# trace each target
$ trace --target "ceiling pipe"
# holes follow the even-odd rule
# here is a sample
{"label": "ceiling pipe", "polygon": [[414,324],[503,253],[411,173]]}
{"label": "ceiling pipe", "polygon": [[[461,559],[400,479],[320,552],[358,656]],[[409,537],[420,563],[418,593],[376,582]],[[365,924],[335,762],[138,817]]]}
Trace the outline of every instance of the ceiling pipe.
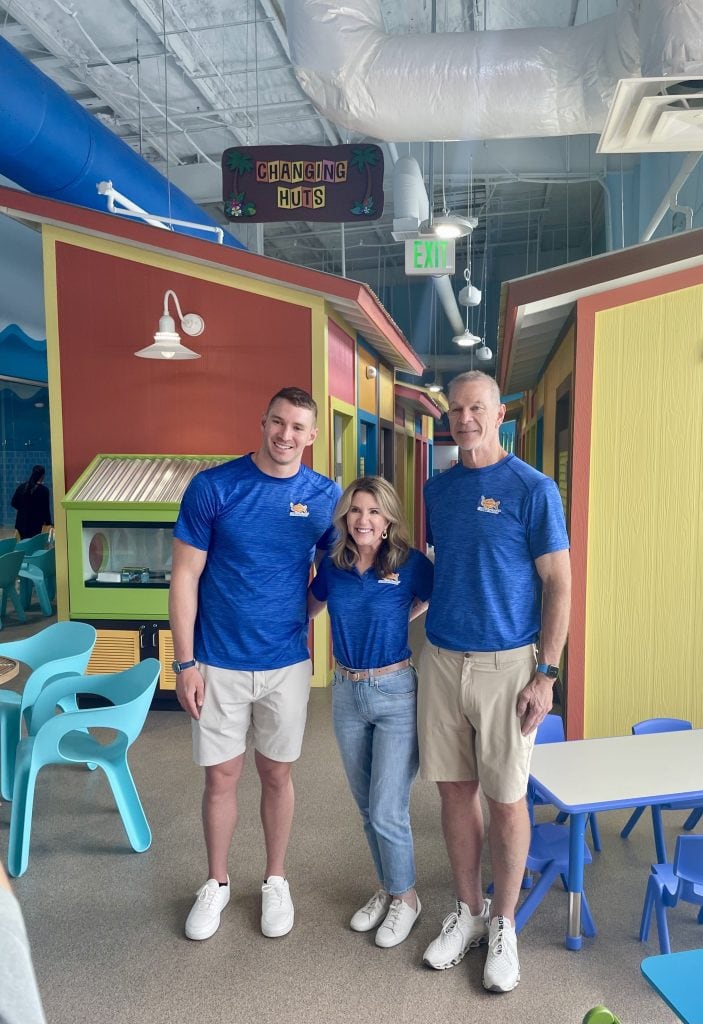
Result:
{"label": "ceiling pipe", "polygon": [[[286,16],[291,59],[301,87],[322,114],[334,122],[362,135],[396,141],[461,140],[552,136],[599,132],[604,124],[617,80],[640,75],[637,22],[641,0],[626,0],[615,14],[575,27],[425,34],[389,35],[385,29],[380,0],[286,0]],[[672,30],[676,23],[674,15],[667,24]]]}

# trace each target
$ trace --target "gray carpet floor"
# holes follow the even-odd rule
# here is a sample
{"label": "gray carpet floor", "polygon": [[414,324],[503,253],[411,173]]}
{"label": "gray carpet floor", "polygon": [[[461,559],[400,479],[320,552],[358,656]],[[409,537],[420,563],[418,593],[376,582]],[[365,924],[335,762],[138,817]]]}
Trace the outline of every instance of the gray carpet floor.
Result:
{"label": "gray carpet floor", "polygon": [[[485,950],[472,950],[458,967],[439,973],[422,966],[422,952],[453,905],[452,887],[440,829],[438,800],[433,785],[417,781],[412,803],[422,915],[406,943],[389,951],[376,948],[372,936],[350,932],[348,918],[374,891],[375,881],[357,814],[342,773],[330,724],[330,691],[313,690],[303,755],[295,770],[297,809],[287,871],[296,908],[296,924],[290,936],[270,941],[259,933],[260,889],[264,865],[256,772],[250,758],[240,788],[240,821],[231,853],[232,900],[213,939],[198,943],[186,941],[182,927],[197,888],[205,879],[206,868],[200,822],[201,771],[191,762],[189,722],[183,712],[152,711],[129,759],[153,832],[153,845],[144,855],[131,852],[102,773],[75,768],[47,768],[39,775],[28,872],[13,884],[24,911],[48,1024],[169,1024],[177,1022],[283,1024],[346,1022],[392,1024],[438,1021],[580,1024],[586,1010],[601,1002],[618,1014],[623,1024],[669,1024],[676,1019],[639,975],[640,959],[658,952],[656,925],[647,946],[636,937],[647,875],[654,854],[651,823],[644,817],[627,842],[618,838],[626,812],[600,815],[603,851],[586,870],[586,888],[599,932],[578,953],[565,950],[566,895],[555,885],[519,937],[522,979],[516,991],[503,997],[485,993],[480,982]],[[673,949],[692,948],[703,943],[694,907],[684,905],[669,912]],[[6,851],[10,806],[0,804],[0,856]],[[685,817],[680,812],[665,815],[669,848]]]}

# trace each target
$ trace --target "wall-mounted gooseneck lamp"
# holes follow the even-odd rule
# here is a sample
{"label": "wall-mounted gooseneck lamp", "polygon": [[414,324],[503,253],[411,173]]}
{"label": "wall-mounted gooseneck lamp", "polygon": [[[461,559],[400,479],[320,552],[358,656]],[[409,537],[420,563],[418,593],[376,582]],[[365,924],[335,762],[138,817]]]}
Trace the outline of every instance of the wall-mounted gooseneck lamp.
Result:
{"label": "wall-mounted gooseneck lamp", "polygon": [[172,296],[178,315],[181,328],[188,336],[195,337],[202,334],[205,326],[203,318],[196,313],[182,313],[178,299],[174,291],[170,289],[165,292],[163,303],[163,312],[159,320],[158,330],[154,335],[154,343],[137,351],[135,355],[142,358],[176,360],[201,358],[200,354],[188,348],[181,343],[180,334],[176,331],[174,319],[168,312],[168,298]]}

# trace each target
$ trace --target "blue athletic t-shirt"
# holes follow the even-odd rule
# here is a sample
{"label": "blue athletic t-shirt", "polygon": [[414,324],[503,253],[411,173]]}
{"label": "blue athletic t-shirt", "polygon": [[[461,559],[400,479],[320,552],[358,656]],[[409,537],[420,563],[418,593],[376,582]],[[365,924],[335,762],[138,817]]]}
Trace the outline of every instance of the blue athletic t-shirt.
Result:
{"label": "blue athletic t-shirt", "polygon": [[471,470],[460,463],[424,484],[428,540],[435,548],[435,584],[426,623],[427,636],[431,644],[453,650],[495,651],[516,648],[536,641],[540,632],[542,587],[534,562],[540,556],[569,547],[560,493],[554,481],[511,454],[491,466]]}
{"label": "blue athletic t-shirt", "polygon": [[378,668],[410,658],[408,642],[408,614],[414,599],[428,600],[432,591],[433,565],[427,557],[416,549],[410,549],[407,559],[396,572],[380,579],[373,567],[361,575],[356,568],[346,570],[337,568],[328,555],[323,558],[311,586],[313,595],[320,601],[326,601],[331,624],[334,657],[343,665],[351,669]]}
{"label": "blue athletic t-shirt", "polygon": [[261,472],[249,455],[196,474],[184,495],[173,536],[208,554],[199,583],[198,606],[194,635],[194,657],[205,664],[230,669],[258,671],[283,667],[308,659],[306,594],[310,567],[316,548],[327,549],[333,537],[332,516],[341,493],[337,484],[303,465],[295,476],[280,479]]}

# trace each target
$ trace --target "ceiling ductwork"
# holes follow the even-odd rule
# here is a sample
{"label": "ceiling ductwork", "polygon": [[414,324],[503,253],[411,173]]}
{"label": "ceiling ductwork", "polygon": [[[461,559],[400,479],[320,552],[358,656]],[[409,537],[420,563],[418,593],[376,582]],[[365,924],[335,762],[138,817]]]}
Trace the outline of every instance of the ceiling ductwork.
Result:
{"label": "ceiling ductwork", "polygon": [[332,121],[362,135],[394,141],[459,140],[554,136],[601,132],[618,79],[640,76],[641,62],[648,74],[681,74],[703,69],[703,4],[698,0],[628,0],[615,14],[573,27],[393,36],[385,31],[380,0],[288,0],[286,7],[288,39],[298,81],[318,110]]}

